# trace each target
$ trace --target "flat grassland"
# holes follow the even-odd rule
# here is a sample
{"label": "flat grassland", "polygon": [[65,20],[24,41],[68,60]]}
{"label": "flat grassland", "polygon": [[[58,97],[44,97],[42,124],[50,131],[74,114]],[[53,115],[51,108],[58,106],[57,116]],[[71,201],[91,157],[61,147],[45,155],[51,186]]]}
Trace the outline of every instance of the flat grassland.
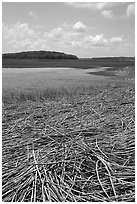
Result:
{"label": "flat grassland", "polygon": [[[2,198],[4,202],[44,202],[48,201],[57,202],[76,202],[125,201],[135,201],[135,109],[134,104],[135,90],[134,86],[135,68],[129,65],[98,71],[94,69],[94,73],[90,70],[83,74],[83,80],[80,73],[78,79],[77,83],[73,83],[76,79],[73,72],[71,72],[74,80],[69,80],[69,86],[65,80],[57,86],[54,79],[52,82],[54,86],[44,87],[44,82],[37,90],[35,86],[31,90],[28,86],[24,90],[17,87],[15,90],[9,88],[7,84],[3,80],[3,96],[2,157]],[[60,74],[59,82],[65,76]],[[6,79],[13,80],[15,76],[12,76]],[[40,75],[39,81],[44,74]],[[22,80],[19,76],[18,81]],[[111,67],[110,63],[107,67]],[[94,79],[94,83],[90,82]],[[23,78],[25,81],[25,74]]]}

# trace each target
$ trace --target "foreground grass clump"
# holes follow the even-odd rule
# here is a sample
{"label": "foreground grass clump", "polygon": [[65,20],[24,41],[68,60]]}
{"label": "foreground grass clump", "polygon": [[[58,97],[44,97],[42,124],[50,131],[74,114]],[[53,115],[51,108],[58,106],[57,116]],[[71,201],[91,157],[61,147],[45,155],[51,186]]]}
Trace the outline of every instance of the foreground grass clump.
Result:
{"label": "foreground grass clump", "polygon": [[135,132],[134,98],[135,94],[134,89],[134,85],[130,84],[120,84],[111,83],[110,85],[96,90],[96,94],[92,94],[90,89],[88,95],[88,90],[84,90],[83,94],[74,94],[73,97],[67,97],[67,94],[57,100],[45,99],[42,101],[26,101],[18,103],[8,104],[4,102],[3,107],[3,131],[2,174],[2,198],[4,202],[43,202],[47,201],[58,202],[72,202],[87,201],[91,202],[110,201],[135,201]]}

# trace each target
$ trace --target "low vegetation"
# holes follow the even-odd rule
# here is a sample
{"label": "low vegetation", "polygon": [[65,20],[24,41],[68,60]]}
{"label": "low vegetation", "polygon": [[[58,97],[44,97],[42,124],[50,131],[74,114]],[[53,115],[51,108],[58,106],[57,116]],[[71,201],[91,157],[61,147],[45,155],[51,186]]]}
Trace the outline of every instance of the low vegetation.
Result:
{"label": "low vegetation", "polygon": [[5,55],[7,54],[4,54],[2,60],[2,67],[5,68],[35,68],[58,67],[63,67],[78,68],[85,69],[99,67],[117,67],[134,66],[135,62],[135,58],[131,57],[125,57],[99,58],[81,59],[72,59],[74,58],[64,59],[64,58],[60,60],[55,58],[56,59],[45,59],[33,58],[29,59],[29,58],[24,59],[22,58],[18,59],[18,58],[13,59],[12,57],[10,58],[6,58]]}
{"label": "low vegetation", "polygon": [[134,72],[131,73],[129,68],[124,76],[113,76],[113,80],[100,86],[93,86],[75,87],[72,89],[50,89],[26,93],[21,92],[3,93],[3,117],[2,142],[3,146],[2,151],[2,198],[3,202],[102,202],[135,202],[135,102]]}
{"label": "low vegetation", "polygon": [[112,68],[108,67],[105,71],[92,72],[88,72],[89,74],[101,76],[117,76],[117,78],[121,78],[126,79],[128,75],[128,79],[130,77],[134,79],[135,73],[135,66],[127,66],[125,67],[110,67]]}

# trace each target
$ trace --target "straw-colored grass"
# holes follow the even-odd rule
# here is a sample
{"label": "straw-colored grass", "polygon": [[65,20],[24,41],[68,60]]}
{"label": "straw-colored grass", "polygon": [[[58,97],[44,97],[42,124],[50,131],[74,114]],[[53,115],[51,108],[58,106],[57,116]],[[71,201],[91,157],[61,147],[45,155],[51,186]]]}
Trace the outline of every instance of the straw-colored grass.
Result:
{"label": "straw-colored grass", "polygon": [[64,96],[62,99],[49,101],[48,99],[41,102],[36,101],[34,102],[27,101],[23,103],[15,103],[11,105],[7,105],[3,104],[3,133],[2,178],[2,198],[4,202],[10,201],[15,202],[43,202],[48,201],[63,202],[108,201],[135,201],[135,137],[134,133],[135,129],[134,102],[134,85],[130,84],[126,85],[121,83],[117,84],[112,83],[108,86],[100,88],[94,95],[90,94],[77,95],[69,98]]}

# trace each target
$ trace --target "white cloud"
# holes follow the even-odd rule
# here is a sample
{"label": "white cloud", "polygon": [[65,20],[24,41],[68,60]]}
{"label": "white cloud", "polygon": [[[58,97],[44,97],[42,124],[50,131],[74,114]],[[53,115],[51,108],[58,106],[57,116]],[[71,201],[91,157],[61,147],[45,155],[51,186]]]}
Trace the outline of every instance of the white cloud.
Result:
{"label": "white cloud", "polygon": [[70,50],[79,51],[84,49],[85,51],[93,49],[95,50],[112,48],[113,47],[115,49],[123,43],[123,38],[114,36],[110,39],[105,37],[103,33],[99,34],[97,33],[95,34],[89,33],[89,28],[81,22],[78,22],[74,24],[75,25],[69,24],[69,25],[64,23],[62,26],[49,30],[51,31],[45,32],[36,32],[37,28],[36,30],[31,28],[27,23],[23,23],[19,22],[9,27],[9,26],[3,24],[3,45],[13,51],[28,50],[54,50],[68,52],[68,50]]}
{"label": "white cloud", "polygon": [[91,35],[87,35],[84,40],[85,43],[89,43],[89,46],[98,46],[98,47],[102,46],[106,46],[108,41],[108,40],[104,38],[104,34],[101,34],[93,36]]}
{"label": "white cloud", "polygon": [[34,18],[38,17],[35,15],[37,14],[31,11],[27,14],[30,16]]}
{"label": "white cloud", "polygon": [[95,3],[87,2],[68,2],[66,3],[65,4],[65,5],[74,6],[72,7],[78,8],[82,8],[96,10],[101,10],[111,8],[116,6],[120,4],[121,3],[115,2],[100,2],[96,3],[94,2]]}
{"label": "white cloud", "polygon": [[86,27],[83,23],[79,22],[77,22],[77,23],[72,26],[74,27],[72,27],[74,31],[79,32],[85,32],[86,31]]}
{"label": "white cloud", "polygon": [[131,4],[129,4],[127,8],[127,16],[129,17],[133,15],[135,15],[135,4],[133,3]]}
{"label": "white cloud", "polygon": [[31,43],[30,47],[29,45],[30,50],[41,50],[45,49],[45,50],[49,49],[48,43],[46,39],[39,38],[37,39]]}
{"label": "white cloud", "polygon": [[14,39],[13,39],[9,41],[9,45],[13,46],[13,48],[23,48],[24,50],[24,46],[26,48],[31,45],[31,40],[27,38],[25,39],[24,39],[21,41]]}
{"label": "white cloud", "polygon": [[102,14],[104,18],[112,19],[113,17],[112,11],[110,10],[104,10],[100,12],[102,13],[100,14]]}
{"label": "white cloud", "polygon": [[5,25],[4,24],[3,31],[3,38],[8,39],[18,39],[20,40],[24,38],[30,37],[33,38],[31,37],[36,37],[36,34],[33,29],[29,28],[28,24],[26,23],[21,23],[19,22],[15,24],[14,25],[9,27]]}
{"label": "white cloud", "polygon": [[110,40],[110,42],[115,43],[119,43],[123,41],[123,38],[121,37],[112,37]]}
{"label": "white cloud", "polygon": [[53,29],[49,32],[45,32],[44,37],[54,38],[58,38],[62,37],[64,31],[63,30],[61,27],[56,27],[58,28]]}
{"label": "white cloud", "polygon": [[3,31],[2,33],[3,43],[5,46],[9,46],[11,47],[20,49],[20,48],[24,49],[25,48],[29,48],[34,41],[38,38],[38,34],[31,28],[30,28],[28,24],[26,23],[17,22],[17,23],[11,26],[6,26],[8,25],[3,24]]}
{"label": "white cloud", "polygon": [[[114,17],[117,17],[114,14],[115,13],[115,9],[119,7],[120,8],[122,8],[121,11],[123,11],[123,8],[126,6],[124,5],[128,5],[127,11],[126,12],[126,16],[129,16],[134,15],[135,12],[134,9],[135,6],[134,3],[130,4],[130,6],[128,2],[67,2],[63,4],[79,9],[84,9],[91,10],[91,11],[100,13],[104,18],[111,19]],[[120,15],[118,16],[121,17],[123,16],[123,15],[124,14]],[[113,13],[112,12],[113,10]],[[125,14],[124,16],[125,17]]]}

